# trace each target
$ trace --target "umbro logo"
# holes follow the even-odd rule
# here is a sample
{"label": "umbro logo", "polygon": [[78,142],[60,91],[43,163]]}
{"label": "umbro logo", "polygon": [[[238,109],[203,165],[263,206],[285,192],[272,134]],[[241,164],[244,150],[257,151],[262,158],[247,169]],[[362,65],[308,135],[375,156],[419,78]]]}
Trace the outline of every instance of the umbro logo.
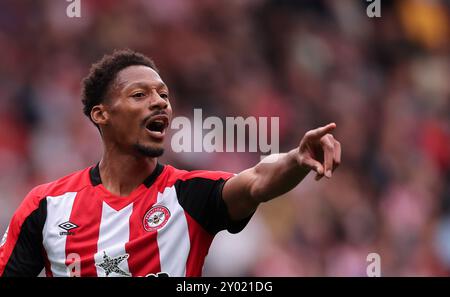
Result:
{"label": "umbro logo", "polygon": [[74,233],[70,231],[72,230],[79,227],[79,226],[69,221],[62,223],[58,225],[58,227],[66,231],[60,231],[59,235],[74,235]]}

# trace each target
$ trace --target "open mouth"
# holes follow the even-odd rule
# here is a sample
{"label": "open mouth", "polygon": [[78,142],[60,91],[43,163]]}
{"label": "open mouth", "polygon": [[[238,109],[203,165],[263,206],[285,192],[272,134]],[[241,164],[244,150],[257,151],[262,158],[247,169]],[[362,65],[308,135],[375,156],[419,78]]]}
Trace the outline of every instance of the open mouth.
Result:
{"label": "open mouth", "polygon": [[145,127],[150,134],[154,137],[160,138],[164,135],[166,130],[168,126],[168,120],[167,116],[156,116],[147,121]]}

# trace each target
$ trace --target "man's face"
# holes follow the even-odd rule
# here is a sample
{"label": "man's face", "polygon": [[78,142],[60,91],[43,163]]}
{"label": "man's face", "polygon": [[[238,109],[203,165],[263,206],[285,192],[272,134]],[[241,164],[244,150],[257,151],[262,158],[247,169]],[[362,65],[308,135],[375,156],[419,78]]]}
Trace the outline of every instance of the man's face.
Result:
{"label": "man's face", "polygon": [[103,128],[104,136],[106,141],[110,140],[122,150],[129,151],[133,154],[137,153],[149,157],[159,157],[164,152],[163,143],[169,124],[172,115],[172,111],[169,99],[169,92],[167,87],[162,80],[158,73],[151,68],[143,65],[126,67],[118,73],[107,98],[105,106],[109,116],[108,124]]}

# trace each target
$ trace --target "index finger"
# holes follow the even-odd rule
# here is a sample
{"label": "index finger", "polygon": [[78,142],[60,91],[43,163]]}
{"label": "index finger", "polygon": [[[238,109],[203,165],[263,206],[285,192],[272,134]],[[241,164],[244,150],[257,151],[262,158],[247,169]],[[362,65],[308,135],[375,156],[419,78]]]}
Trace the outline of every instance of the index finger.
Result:
{"label": "index finger", "polygon": [[320,138],[336,128],[336,124],[335,123],[331,123],[325,126],[315,129],[308,132],[310,133],[308,133],[311,138]]}

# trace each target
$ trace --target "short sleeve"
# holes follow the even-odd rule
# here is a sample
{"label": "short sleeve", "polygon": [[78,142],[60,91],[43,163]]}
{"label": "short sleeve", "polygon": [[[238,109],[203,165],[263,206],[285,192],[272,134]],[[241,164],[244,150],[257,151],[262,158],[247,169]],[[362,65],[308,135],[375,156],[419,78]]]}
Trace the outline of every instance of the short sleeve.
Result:
{"label": "short sleeve", "polygon": [[223,230],[227,230],[231,233],[237,233],[243,230],[250,220],[252,215],[242,220],[236,221],[231,220],[229,214],[226,204],[222,196],[222,190],[227,180],[234,176],[234,174],[225,172],[203,171],[199,172],[194,172],[185,178],[178,180],[175,184],[178,200],[183,209],[205,229],[209,233],[214,235]]}
{"label": "short sleeve", "polygon": [[45,223],[46,211],[46,200],[38,198],[32,190],[27,196],[15,213],[5,234],[0,245],[0,276],[4,277],[11,276],[37,276],[44,267],[42,239],[42,229]]}

